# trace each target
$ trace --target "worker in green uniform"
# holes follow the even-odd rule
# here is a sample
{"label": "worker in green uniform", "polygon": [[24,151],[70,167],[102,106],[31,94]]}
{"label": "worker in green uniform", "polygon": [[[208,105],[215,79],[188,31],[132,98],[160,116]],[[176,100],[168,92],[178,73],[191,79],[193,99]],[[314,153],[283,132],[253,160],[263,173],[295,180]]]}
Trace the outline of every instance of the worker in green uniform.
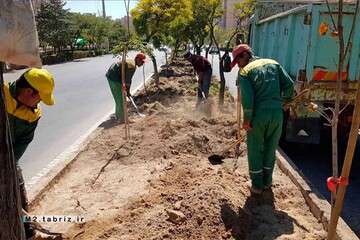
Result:
{"label": "worker in green uniform", "polygon": [[[34,137],[34,133],[42,113],[39,104],[40,100],[47,105],[54,105],[54,99],[53,95],[54,87],[54,80],[52,74],[44,69],[31,68],[21,75],[15,82],[9,83],[5,83],[3,87],[5,99],[5,104],[8,115],[12,140],[13,150],[14,155],[17,166],[19,180],[20,192],[22,207],[27,212],[29,205],[22,173],[22,171],[18,164],[19,160]],[[31,227],[30,223],[24,223],[26,238],[29,239],[35,235],[35,231]]]}
{"label": "worker in green uniform", "polygon": [[247,132],[247,139],[248,157],[250,177],[252,182],[251,191],[256,194],[261,194],[263,190],[271,187],[275,160],[275,154],[282,131],[283,117],[283,104],[291,100],[294,92],[294,85],[293,81],[280,64],[271,59],[260,59],[255,57],[250,47],[245,44],[241,44],[234,48],[232,53],[233,59],[231,67],[238,65],[240,69],[238,75],[237,84],[241,91],[242,103],[244,115],[243,123],[243,127]]}
{"label": "worker in green uniform", "polygon": [[[111,92],[115,101],[115,113],[116,119],[120,122],[124,122],[124,110],[123,106],[122,85],[121,75],[122,67],[122,61],[118,61],[120,62],[113,63],[108,70],[106,74],[107,79],[111,90]],[[138,53],[133,60],[127,59],[125,64],[125,83],[127,96],[131,97],[130,90],[131,84],[133,75],[134,75],[137,66],[141,66],[144,64],[146,57],[143,53]]]}

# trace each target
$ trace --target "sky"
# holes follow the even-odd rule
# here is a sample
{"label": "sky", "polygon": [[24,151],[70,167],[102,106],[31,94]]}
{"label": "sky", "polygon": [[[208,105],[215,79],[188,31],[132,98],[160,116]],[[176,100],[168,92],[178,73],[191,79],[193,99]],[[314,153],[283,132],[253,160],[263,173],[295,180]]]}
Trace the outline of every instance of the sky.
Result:
{"label": "sky", "polygon": [[[102,1],[100,0],[66,0],[66,3],[65,8],[70,9],[71,12],[90,13],[94,13],[97,15],[102,15]],[[110,16],[114,19],[121,18],[126,15],[124,0],[105,0],[105,4],[106,16]],[[136,6],[137,2],[138,1],[130,0],[130,10]]]}

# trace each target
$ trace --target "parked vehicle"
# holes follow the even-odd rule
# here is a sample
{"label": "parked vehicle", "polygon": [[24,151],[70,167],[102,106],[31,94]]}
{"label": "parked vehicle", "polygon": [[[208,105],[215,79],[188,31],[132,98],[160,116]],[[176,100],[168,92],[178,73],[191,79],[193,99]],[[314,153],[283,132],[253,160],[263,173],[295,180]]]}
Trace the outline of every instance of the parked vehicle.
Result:
{"label": "parked vehicle", "polygon": [[[287,3],[282,2],[266,3],[260,4],[257,8],[250,24],[250,43],[256,55],[265,58],[271,58],[281,63],[295,81],[297,94],[309,89],[300,103],[291,112],[286,124],[285,139],[291,142],[320,143],[320,132],[325,128],[329,129],[324,118],[316,111],[308,111],[310,104],[314,103],[323,110],[334,105],[336,95],[335,88],[337,76],[339,48],[337,32],[334,30],[327,3],[315,3],[291,1]],[[347,3],[344,7],[343,24],[344,28],[345,44],[347,44],[353,22],[356,23],[350,41],[352,42],[350,51],[345,60],[342,76],[344,94],[341,101],[342,107],[347,106],[345,110],[341,115],[339,121],[340,136],[346,137],[351,125],[352,113],[355,97],[355,92],[359,78],[360,54],[360,15],[354,20],[355,4]],[[330,4],[331,11],[337,19],[337,4]]]}

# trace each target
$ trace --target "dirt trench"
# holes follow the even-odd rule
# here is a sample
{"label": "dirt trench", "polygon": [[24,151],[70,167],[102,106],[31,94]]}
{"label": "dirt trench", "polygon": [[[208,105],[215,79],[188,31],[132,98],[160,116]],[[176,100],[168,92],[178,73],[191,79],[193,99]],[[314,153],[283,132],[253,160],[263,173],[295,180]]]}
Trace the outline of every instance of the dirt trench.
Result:
{"label": "dirt trench", "polygon": [[234,104],[227,95],[224,110],[218,112],[216,104],[217,97],[213,92],[210,100],[211,110],[205,114],[194,110],[196,101],[196,82],[190,66],[182,61],[170,66],[171,77],[161,77],[159,87],[151,85],[137,96],[135,100],[146,117],[138,117],[132,111],[130,129],[131,140],[124,140],[124,126],[111,119],[101,125],[101,134],[92,141],[84,151],[80,153],[61,179],[53,185],[31,212],[35,215],[51,215],[80,216],[84,218],[83,223],[50,223],[44,224],[51,230],[64,233],[65,239],[81,239],[85,240],[98,239],[116,240],[149,239],[230,239],[269,240],[275,239],[290,240],[316,240],[325,239],[326,234],[321,225],[312,215],[300,192],[290,179],[276,167],[274,174],[274,186],[259,197],[253,197],[248,189],[250,184],[246,156],[246,143],[241,143],[242,155],[239,159],[234,159],[234,152],[230,151],[223,164],[213,165],[206,159],[210,154],[220,152],[236,139],[236,116]]}

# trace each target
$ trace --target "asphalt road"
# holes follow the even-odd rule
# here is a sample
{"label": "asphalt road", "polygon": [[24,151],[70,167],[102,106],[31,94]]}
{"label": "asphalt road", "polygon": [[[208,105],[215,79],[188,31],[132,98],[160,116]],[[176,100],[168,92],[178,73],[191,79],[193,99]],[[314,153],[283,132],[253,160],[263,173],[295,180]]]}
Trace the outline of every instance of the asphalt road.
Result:
{"label": "asphalt road", "polygon": [[[324,198],[330,202],[331,196],[326,183],[327,178],[332,175],[332,166],[331,161],[332,157],[331,153],[332,153],[331,145],[327,142],[319,145],[303,144],[296,144],[284,143],[280,146],[292,160],[300,170],[311,183],[311,185],[317,189],[321,193]],[[358,173],[360,172],[360,143],[358,140],[358,145],[353,159],[353,163],[349,180],[349,183],[345,197],[343,210],[341,215],[344,220],[355,233],[360,237],[360,177]],[[343,158],[340,156],[339,164],[340,168],[339,172],[340,174],[343,162]],[[339,150],[344,154],[345,148],[347,146],[339,146]]]}
{"label": "asphalt road", "polygon": [[[55,96],[56,104],[50,107],[42,104],[43,115],[39,122],[34,139],[19,162],[23,170],[24,176],[26,182],[35,176],[51,162],[56,157],[70,146],[81,136],[85,134],[95,124],[114,109],[114,103],[105,75],[106,70],[115,60],[112,55],[82,59],[61,64],[43,66],[51,72],[52,72],[55,78]],[[132,89],[139,87],[143,82],[143,67],[139,67],[135,73],[132,85]],[[20,70],[15,72],[4,74],[5,81],[11,81],[17,79],[25,70]],[[145,76],[148,77],[153,73],[152,61],[148,60],[144,66],[145,72]],[[164,53],[156,52],[159,67],[164,64]],[[133,58],[136,53],[130,52],[128,57]]]}

